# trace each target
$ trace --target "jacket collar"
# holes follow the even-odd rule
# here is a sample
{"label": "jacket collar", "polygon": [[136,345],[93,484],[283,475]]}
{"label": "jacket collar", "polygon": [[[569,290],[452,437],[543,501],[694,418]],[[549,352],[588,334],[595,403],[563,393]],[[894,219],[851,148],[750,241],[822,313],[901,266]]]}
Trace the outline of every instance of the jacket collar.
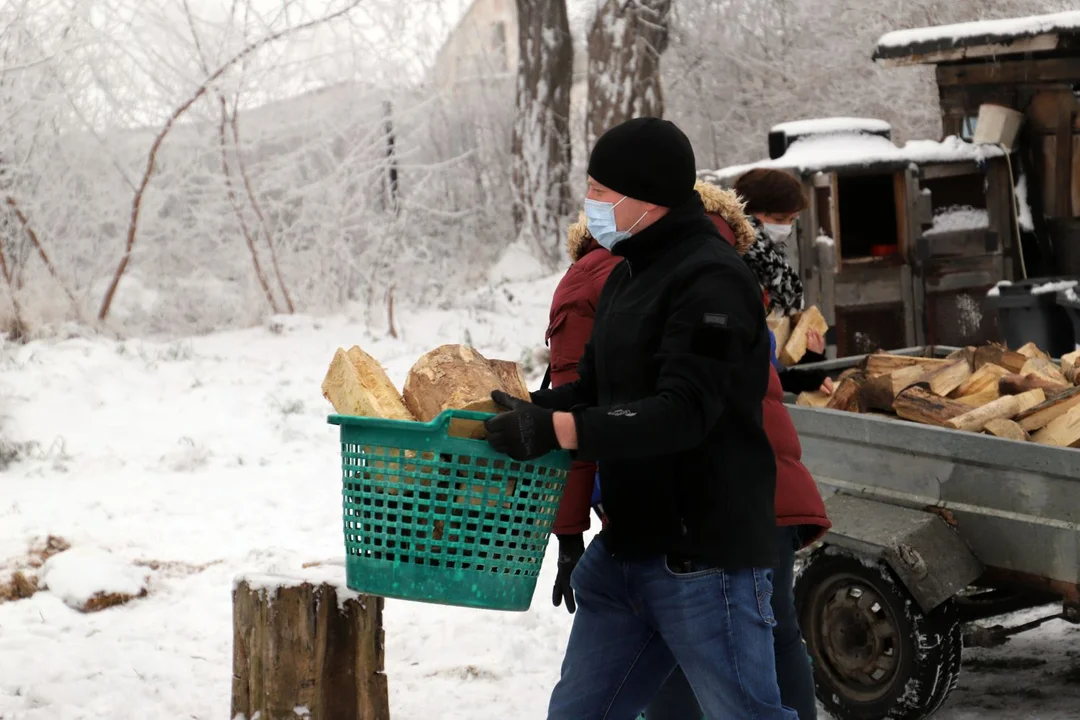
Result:
{"label": "jacket collar", "polygon": [[611,253],[626,259],[632,273],[642,270],[671,251],[691,237],[706,234],[720,239],[719,234],[711,220],[706,216],[704,206],[699,195],[695,193],[684,204],[671,209],[667,215],[649,227],[616,245]]}

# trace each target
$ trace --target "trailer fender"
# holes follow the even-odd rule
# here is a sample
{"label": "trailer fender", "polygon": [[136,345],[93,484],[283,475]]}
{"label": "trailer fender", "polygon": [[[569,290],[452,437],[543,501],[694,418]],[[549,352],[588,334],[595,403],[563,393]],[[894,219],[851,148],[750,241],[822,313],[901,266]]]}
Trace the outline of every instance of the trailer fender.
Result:
{"label": "trailer fender", "polygon": [[887,564],[910,593],[923,611],[928,613],[967,587],[983,573],[984,567],[956,528],[952,527],[938,514],[837,493],[826,501],[827,514],[834,525],[822,541],[825,545],[845,549],[865,558]]}

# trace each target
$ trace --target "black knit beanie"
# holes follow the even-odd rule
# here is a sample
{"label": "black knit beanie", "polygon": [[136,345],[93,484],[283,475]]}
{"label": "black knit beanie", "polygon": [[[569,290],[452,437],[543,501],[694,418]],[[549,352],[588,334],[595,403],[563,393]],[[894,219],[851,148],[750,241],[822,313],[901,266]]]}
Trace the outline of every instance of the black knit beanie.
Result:
{"label": "black knit beanie", "polygon": [[685,134],[675,125],[669,121],[651,117],[641,117],[627,121],[608,130],[597,141],[590,156],[588,174],[599,183],[612,190],[638,200],[670,208],[679,206],[693,196],[696,179],[696,163],[691,143]]}

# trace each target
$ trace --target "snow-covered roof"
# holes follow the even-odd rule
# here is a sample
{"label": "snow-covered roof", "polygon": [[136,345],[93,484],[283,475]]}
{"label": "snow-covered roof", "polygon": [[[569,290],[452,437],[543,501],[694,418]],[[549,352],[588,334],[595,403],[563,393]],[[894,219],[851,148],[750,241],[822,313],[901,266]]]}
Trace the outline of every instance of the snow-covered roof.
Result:
{"label": "snow-covered roof", "polygon": [[[952,51],[991,45],[996,55],[1008,54],[1010,47],[1022,41],[1047,35],[1053,43],[1044,49],[1052,49],[1057,46],[1057,41],[1051,36],[1066,34],[1080,34],[1080,10],[1059,13],[1021,18],[982,21],[897,31],[886,34],[879,39],[873,58],[885,60]],[[1018,53],[1032,50],[1030,46],[1022,45],[1015,48]]]}
{"label": "snow-covered roof", "polygon": [[901,147],[880,136],[853,133],[807,137],[794,142],[780,158],[750,164],[727,167],[720,170],[702,172],[699,176],[708,181],[731,181],[753,168],[769,168],[789,170],[802,174],[814,172],[887,166],[902,167],[912,164],[975,162],[1004,155],[1003,151],[995,145],[974,145],[952,135],[941,142],[929,140],[913,140]]}
{"label": "snow-covered roof", "polygon": [[771,127],[771,132],[782,132],[790,136],[847,132],[881,133],[891,131],[890,123],[878,119],[843,117],[828,117],[830,118],[808,119],[781,123]]}

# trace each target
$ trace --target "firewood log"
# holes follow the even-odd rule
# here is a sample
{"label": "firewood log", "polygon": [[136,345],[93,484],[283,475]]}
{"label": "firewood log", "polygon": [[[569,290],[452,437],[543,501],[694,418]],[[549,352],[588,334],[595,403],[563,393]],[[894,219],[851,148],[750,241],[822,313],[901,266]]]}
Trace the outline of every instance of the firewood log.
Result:
{"label": "firewood log", "polygon": [[1060,447],[1080,447],[1080,404],[1073,407],[1063,414],[1057,417],[1032,435],[1032,441],[1042,444]]}
{"label": "firewood log", "polygon": [[1024,430],[1031,433],[1047,426],[1053,421],[1069,412],[1076,407],[1080,407],[1080,385],[1047,400],[1039,405],[1019,414],[1015,419]]}
{"label": "firewood log", "polygon": [[969,407],[979,407],[994,401],[1000,397],[999,387],[995,386],[984,391],[956,398],[956,401],[961,403]]}
{"label": "firewood log", "polygon": [[999,383],[1001,378],[1009,374],[1008,370],[1000,366],[992,364],[988,364],[980,367],[966,380],[951,393],[950,397],[957,399],[968,396],[987,393],[993,389],[994,395],[991,399],[997,399]]}
{"label": "firewood log", "polygon": [[958,349],[946,356],[945,360],[951,360],[964,359],[968,363],[972,370],[974,370],[974,355],[977,347],[972,346],[967,346]]}
{"label": "firewood log", "polygon": [[828,394],[819,390],[817,391],[809,391],[803,392],[798,395],[796,403],[798,406],[824,408],[830,403],[831,396]]}
{"label": "firewood log", "polygon": [[865,371],[870,378],[880,375],[889,374],[900,369],[918,365],[925,368],[932,367],[941,367],[952,361],[943,359],[908,356],[885,353],[875,353],[868,356],[865,361]]}
{"label": "firewood log", "polygon": [[836,386],[826,407],[830,409],[841,410],[853,412],[860,412],[866,409],[860,400],[860,391],[867,379],[864,373],[856,373],[844,379]]}
{"label": "firewood log", "polygon": [[982,430],[989,421],[1000,418],[1011,419],[1021,412],[1037,405],[1045,400],[1045,395],[1041,389],[1035,389],[1019,395],[1009,395],[1003,396],[983,406],[972,409],[965,413],[946,421],[945,426],[955,429],[977,432]]}
{"label": "firewood log", "polygon": [[928,368],[926,378],[932,392],[938,395],[947,396],[965,382],[973,373],[971,366],[966,359],[960,358],[951,361],[939,367],[935,366]]}
{"label": "firewood log", "polygon": [[985,433],[993,435],[997,437],[1019,441],[1030,441],[1030,436],[1015,421],[1003,418],[999,418],[988,421],[983,429]]}
{"label": "firewood log", "polygon": [[1066,374],[1075,368],[1080,360],[1080,348],[1064,355],[1060,359],[1060,367],[1063,373]]}
{"label": "firewood log", "polygon": [[336,351],[322,384],[322,393],[340,415],[346,415],[387,418],[401,420],[411,420],[415,419],[406,407],[400,395],[382,367],[377,361],[355,345],[347,352],[340,348]]}
{"label": "firewood log", "polygon": [[1066,385],[1070,383],[1059,369],[1052,361],[1042,358],[1032,358],[1026,362],[1019,373],[1021,376],[1037,375],[1048,381]]}
{"label": "firewood log", "polygon": [[792,320],[791,316],[785,315],[773,315],[768,318],[767,324],[772,331],[775,339],[775,353],[777,358],[779,358],[792,332]]}
{"label": "firewood log", "polygon": [[890,373],[869,378],[860,389],[861,401],[865,409],[873,409],[885,411],[892,411],[894,402],[899,394],[907,388],[923,380],[925,373],[925,366],[918,364],[914,364],[906,367],[902,367]]}
{"label": "firewood log", "polygon": [[1041,358],[1050,361],[1051,359],[1050,355],[1043,351],[1033,342],[1029,342],[1016,350],[1016,352],[1030,359],[1033,358]]}
{"label": "firewood log", "polygon": [[792,366],[800,362],[806,353],[807,337],[809,330],[814,330],[824,336],[828,329],[828,325],[821,313],[816,306],[812,306],[801,313],[797,322],[784,346],[779,358],[782,364],[786,366]]}
{"label": "firewood log", "polygon": [[1066,383],[1057,382],[1037,373],[1033,373],[1025,376],[1017,374],[1008,374],[999,379],[999,390],[1002,395],[1014,395],[1037,388],[1042,388],[1048,397],[1064,392],[1073,385]]}
{"label": "firewood log", "polygon": [[919,384],[907,388],[899,394],[893,404],[893,409],[899,417],[912,421],[937,426],[944,426],[951,419],[966,413],[970,409],[961,403],[935,395],[923,384]]}
{"label": "firewood log", "polygon": [[998,344],[989,344],[977,348],[974,358],[975,371],[987,364],[998,365],[1014,373],[1019,373],[1029,358],[1017,352],[1008,350]]}
{"label": "firewood log", "polygon": [[512,361],[491,359],[489,363],[499,380],[502,389],[511,396],[528,401],[530,400],[530,395],[521,366],[517,363]]}

